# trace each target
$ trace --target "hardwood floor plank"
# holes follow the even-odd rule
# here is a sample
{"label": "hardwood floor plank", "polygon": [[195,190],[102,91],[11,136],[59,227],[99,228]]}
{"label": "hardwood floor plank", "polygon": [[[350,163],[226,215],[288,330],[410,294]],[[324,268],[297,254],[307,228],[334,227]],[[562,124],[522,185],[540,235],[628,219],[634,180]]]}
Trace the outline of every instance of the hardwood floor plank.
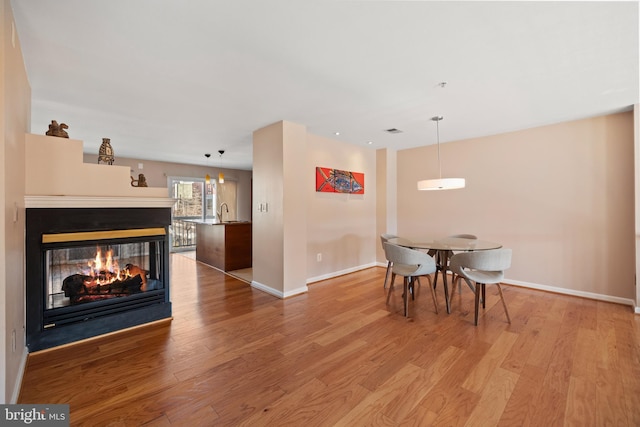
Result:
{"label": "hardwood floor plank", "polygon": [[[392,377],[381,387],[367,395],[361,402],[342,418],[339,421],[336,425],[352,426],[361,425],[378,425],[374,423],[382,420],[386,423],[382,425],[396,425],[396,422],[388,418],[385,413],[385,408],[389,405],[393,403],[398,396],[402,396],[406,398],[415,394],[407,392],[407,388],[410,384],[414,384],[416,377],[420,377],[423,374],[422,369],[410,364],[405,364],[402,369]],[[389,410],[393,412],[393,406]]]}
{"label": "hardwood floor plank", "polygon": [[477,361],[473,369],[466,378],[462,385],[462,387],[468,390],[479,394],[489,382],[495,370],[502,364],[505,357],[511,350],[518,337],[517,335],[504,330],[484,356]]}
{"label": "hardwood floor plank", "polygon": [[596,408],[594,404],[596,400],[596,382],[582,377],[571,377],[569,385],[564,413],[564,424],[568,426],[593,427],[597,426],[596,419]]}
{"label": "hardwood floor plank", "polygon": [[598,347],[598,337],[596,331],[591,329],[585,329],[581,327],[578,328],[571,373],[572,376],[582,378],[588,378],[593,377],[597,364],[597,353],[593,350]]}
{"label": "hardwood floor plank", "polygon": [[313,339],[313,341],[323,346],[329,344],[354,332],[361,328],[365,327],[371,323],[381,318],[389,316],[387,312],[383,310],[379,310],[367,316],[360,316],[348,322],[340,323],[319,332]]}
{"label": "hardwood floor plank", "polygon": [[545,374],[542,380],[542,387],[536,399],[537,404],[533,413],[533,417],[548,425],[562,425],[565,415],[566,401],[568,394],[573,358],[566,356],[573,354],[575,349],[577,333],[580,324],[580,320],[576,310],[577,305],[570,301],[563,300],[557,306],[557,311],[548,317],[555,323],[557,318],[561,317],[562,321],[558,326],[558,330],[550,354]]}
{"label": "hardwood floor plank", "polygon": [[418,405],[432,388],[443,378],[462,352],[461,350],[454,347],[450,347],[437,357],[433,364],[420,370],[413,381],[406,386],[406,391],[395,396],[391,402],[384,408],[383,412],[391,419],[399,423],[403,421]]}
{"label": "hardwood floor plank", "polygon": [[627,415],[630,425],[636,425],[640,426],[640,382],[635,380],[640,377],[640,340],[634,339],[635,335],[633,321],[629,322],[628,315],[616,325],[616,339],[619,355],[618,359],[624,392],[624,399],[626,406]]}
{"label": "hardwood floor plank", "polygon": [[256,413],[238,425],[243,426],[304,426],[308,427],[315,426],[332,425],[339,420],[354,407],[356,403],[362,400],[368,392],[356,384],[349,388],[341,389],[341,393],[336,393],[320,380],[312,379],[290,393],[286,394],[261,411]]}
{"label": "hardwood floor plank", "polygon": [[596,384],[597,384],[596,395],[596,425],[628,426],[632,425],[627,415],[624,389],[621,378],[618,371],[613,372],[613,368],[606,369],[598,366]]}
{"label": "hardwood floor plank", "polygon": [[429,406],[429,412],[436,412],[438,415],[432,425],[441,426],[463,426],[469,419],[481,396],[460,387],[452,386],[446,386],[441,382],[434,391],[426,396],[423,402],[433,402],[433,406]]}
{"label": "hardwood floor plank", "polygon": [[511,395],[519,378],[519,375],[505,369],[497,368],[492,373],[486,384],[486,388],[491,390],[491,393],[482,393],[479,401],[471,413],[465,425],[470,427],[475,426],[481,427],[497,425]]}
{"label": "hardwood floor plank", "polygon": [[473,293],[467,288],[454,296],[451,315],[445,312],[441,286],[438,291],[440,313],[435,313],[425,280],[411,303],[411,318],[402,316],[401,287],[395,290],[388,307],[383,284],[385,269],[377,267],[312,284],[306,294],[281,300],[182,255],[170,256],[173,319],[120,332],[29,355],[18,403],[69,403],[72,426],[234,426],[238,425],[347,426],[372,425],[395,426],[466,425],[535,426],[544,425],[640,425],[640,318],[629,307],[511,286],[503,287],[513,323],[508,325],[498,297],[489,286],[487,304],[478,326],[473,326]]}
{"label": "hardwood floor plank", "polygon": [[531,425],[532,426],[540,425],[534,415],[537,411],[538,401],[542,388],[542,383],[541,379],[544,378],[545,370],[535,365],[525,365],[520,373],[517,381],[509,399],[501,415],[497,425],[502,427],[523,426]]}
{"label": "hardwood floor plank", "polygon": [[[619,313],[611,304],[598,304],[598,326],[597,333],[599,344],[597,354],[596,369],[597,374],[596,381],[597,385],[596,396],[596,414],[599,425],[631,425],[629,416],[633,417],[636,409],[628,413],[625,394],[625,378],[633,372],[623,369],[633,363],[628,359],[635,352],[629,352],[629,347],[624,345],[620,347],[618,341],[618,335],[629,337],[630,327],[622,322],[617,321]],[[627,357],[626,361],[621,361],[623,357]]]}

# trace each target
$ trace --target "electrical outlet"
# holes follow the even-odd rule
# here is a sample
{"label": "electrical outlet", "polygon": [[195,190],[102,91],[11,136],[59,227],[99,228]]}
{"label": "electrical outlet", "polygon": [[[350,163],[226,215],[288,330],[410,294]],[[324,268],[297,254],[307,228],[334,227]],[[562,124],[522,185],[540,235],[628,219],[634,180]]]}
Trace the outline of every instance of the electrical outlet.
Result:
{"label": "electrical outlet", "polygon": [[321,262],[322,260],[322,255],[321,253],[317,253],[317,262]]}
{"label": "electrical outlet", "polygon": [[16,338],[16,333],[15,328],[12,332],[12,352],[16,352],[17,347]]}

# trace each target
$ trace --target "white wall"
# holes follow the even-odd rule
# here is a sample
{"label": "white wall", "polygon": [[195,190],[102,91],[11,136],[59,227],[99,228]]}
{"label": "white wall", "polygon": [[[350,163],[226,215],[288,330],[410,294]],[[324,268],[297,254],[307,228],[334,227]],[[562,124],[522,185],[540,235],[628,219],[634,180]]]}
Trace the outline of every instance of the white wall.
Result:
{"label": "white wall", "polygon": [[253,202],[252,250],[253,276],[254,285],[268,292],[280,297],[284,297],[284,253],[283,190],[284,186],[283,179],[283,123],[281,122],[253,131],[253,175],[254,179]]}
{"label": "white wall", "polygon": [[635,257],[636,261],[635,284],[636,294],[635,309],[636,313],[640,314],[640,289],[638,286],[637,281],[640,276],[640,104],[636,104],[634,107],[634,126],[635,172],[635,234],[636,250]]}
{"label": "white wall", "polygon": [[[305,284],[375,265],[376,247],[376,154],[374,150],[310,134],[303,125],[284,121],[272,124],[254,132],[253,276],[253,286],[284,298],[307,290]],[[365,194],[361,195],[315,192],[315,170],[318,166],[365,173]],[[268,212],[261,212],[258,207],[269,203]],[[321,254],[321,261],[317,261],[317,254]]]}
{"label": "white wall", "polygon": [[25,211],[24,207],[25,179],[23,168],[25,163],[24,136],[30,126],[30,106],[31,90],[29,85],[9,0],[3,0],[0,4],[0,84],[0,207],[0,288],[0,377],[4,386],[0,389],[0,403],[14,403],[17,397],[27,352],[25,347],[24,250]]}
{"label": "white wall", "polygon": [[[376,151],[367,147],[344,143],[340,141],[314,135],[307,134],[308,145],[306,170],[302,179],[306,181],[307,213],[307,252],[306,256],[309,281],[319,280],[340,273],[347,272],[374,265],[376,257],[376,248],[378,244],[376,229],[376,202],[377,198]],[[364,173],[365,189],[364,194],[325,193],[315,191],[315,167],[323,167]],[[321,254],[322,260],[317,262],[317,254]]]}
{"label": "white wall", "polygon": [[[514,251],[512,267],[506,274],[507,281],[530,286],[547,287],[575,294],[596,297],[603,296],[614,301],[632,305],[635,297],[635,266],[633,113],[627,112],[498,135],[441,144],[442,177],[464,177],[468,181],[465,189],[435,192],[418,192],[415,185],[418,180],[437,176],[436,146],[422,147],[398,152],[398,232],[404,236],[445,236],[458,233],[473,233],[482,239],[500,242]],[[441,135],[446,131],[446,126],[441,126]]]}

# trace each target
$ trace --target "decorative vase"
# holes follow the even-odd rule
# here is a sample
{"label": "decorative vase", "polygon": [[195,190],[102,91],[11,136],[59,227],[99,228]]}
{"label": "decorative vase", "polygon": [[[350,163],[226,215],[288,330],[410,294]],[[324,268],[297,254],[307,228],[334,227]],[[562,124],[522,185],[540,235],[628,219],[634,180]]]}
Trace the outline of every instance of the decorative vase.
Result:
{"label": "decorative vase", "polygon": [[114,154],[113,148],[111,146],[109,138],[103,138],[102,143],[99,149],[98,164],[102,162],[107,164],[112,165],[115,159]]}

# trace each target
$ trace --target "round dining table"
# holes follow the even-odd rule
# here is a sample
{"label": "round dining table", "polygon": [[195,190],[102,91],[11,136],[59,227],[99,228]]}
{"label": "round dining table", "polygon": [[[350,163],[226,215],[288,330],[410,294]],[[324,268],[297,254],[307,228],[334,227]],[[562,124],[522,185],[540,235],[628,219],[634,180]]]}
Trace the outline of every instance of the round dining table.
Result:
{"label": "round dining table", "polygon": [[[400,237],[388,239],[388,243],[420,250],[424,250],[435,251],[435,258],[438,271],[442,272],[447,313],[450,313],[450,304],[447,280],[447,272],[449,264],[449,257],[455,252],[462,252],[498,249],[502,247],[502,244],[483,240],[454,237],[409,239]],[[434,282],[434,288],[437,284],[437,271]]]}

